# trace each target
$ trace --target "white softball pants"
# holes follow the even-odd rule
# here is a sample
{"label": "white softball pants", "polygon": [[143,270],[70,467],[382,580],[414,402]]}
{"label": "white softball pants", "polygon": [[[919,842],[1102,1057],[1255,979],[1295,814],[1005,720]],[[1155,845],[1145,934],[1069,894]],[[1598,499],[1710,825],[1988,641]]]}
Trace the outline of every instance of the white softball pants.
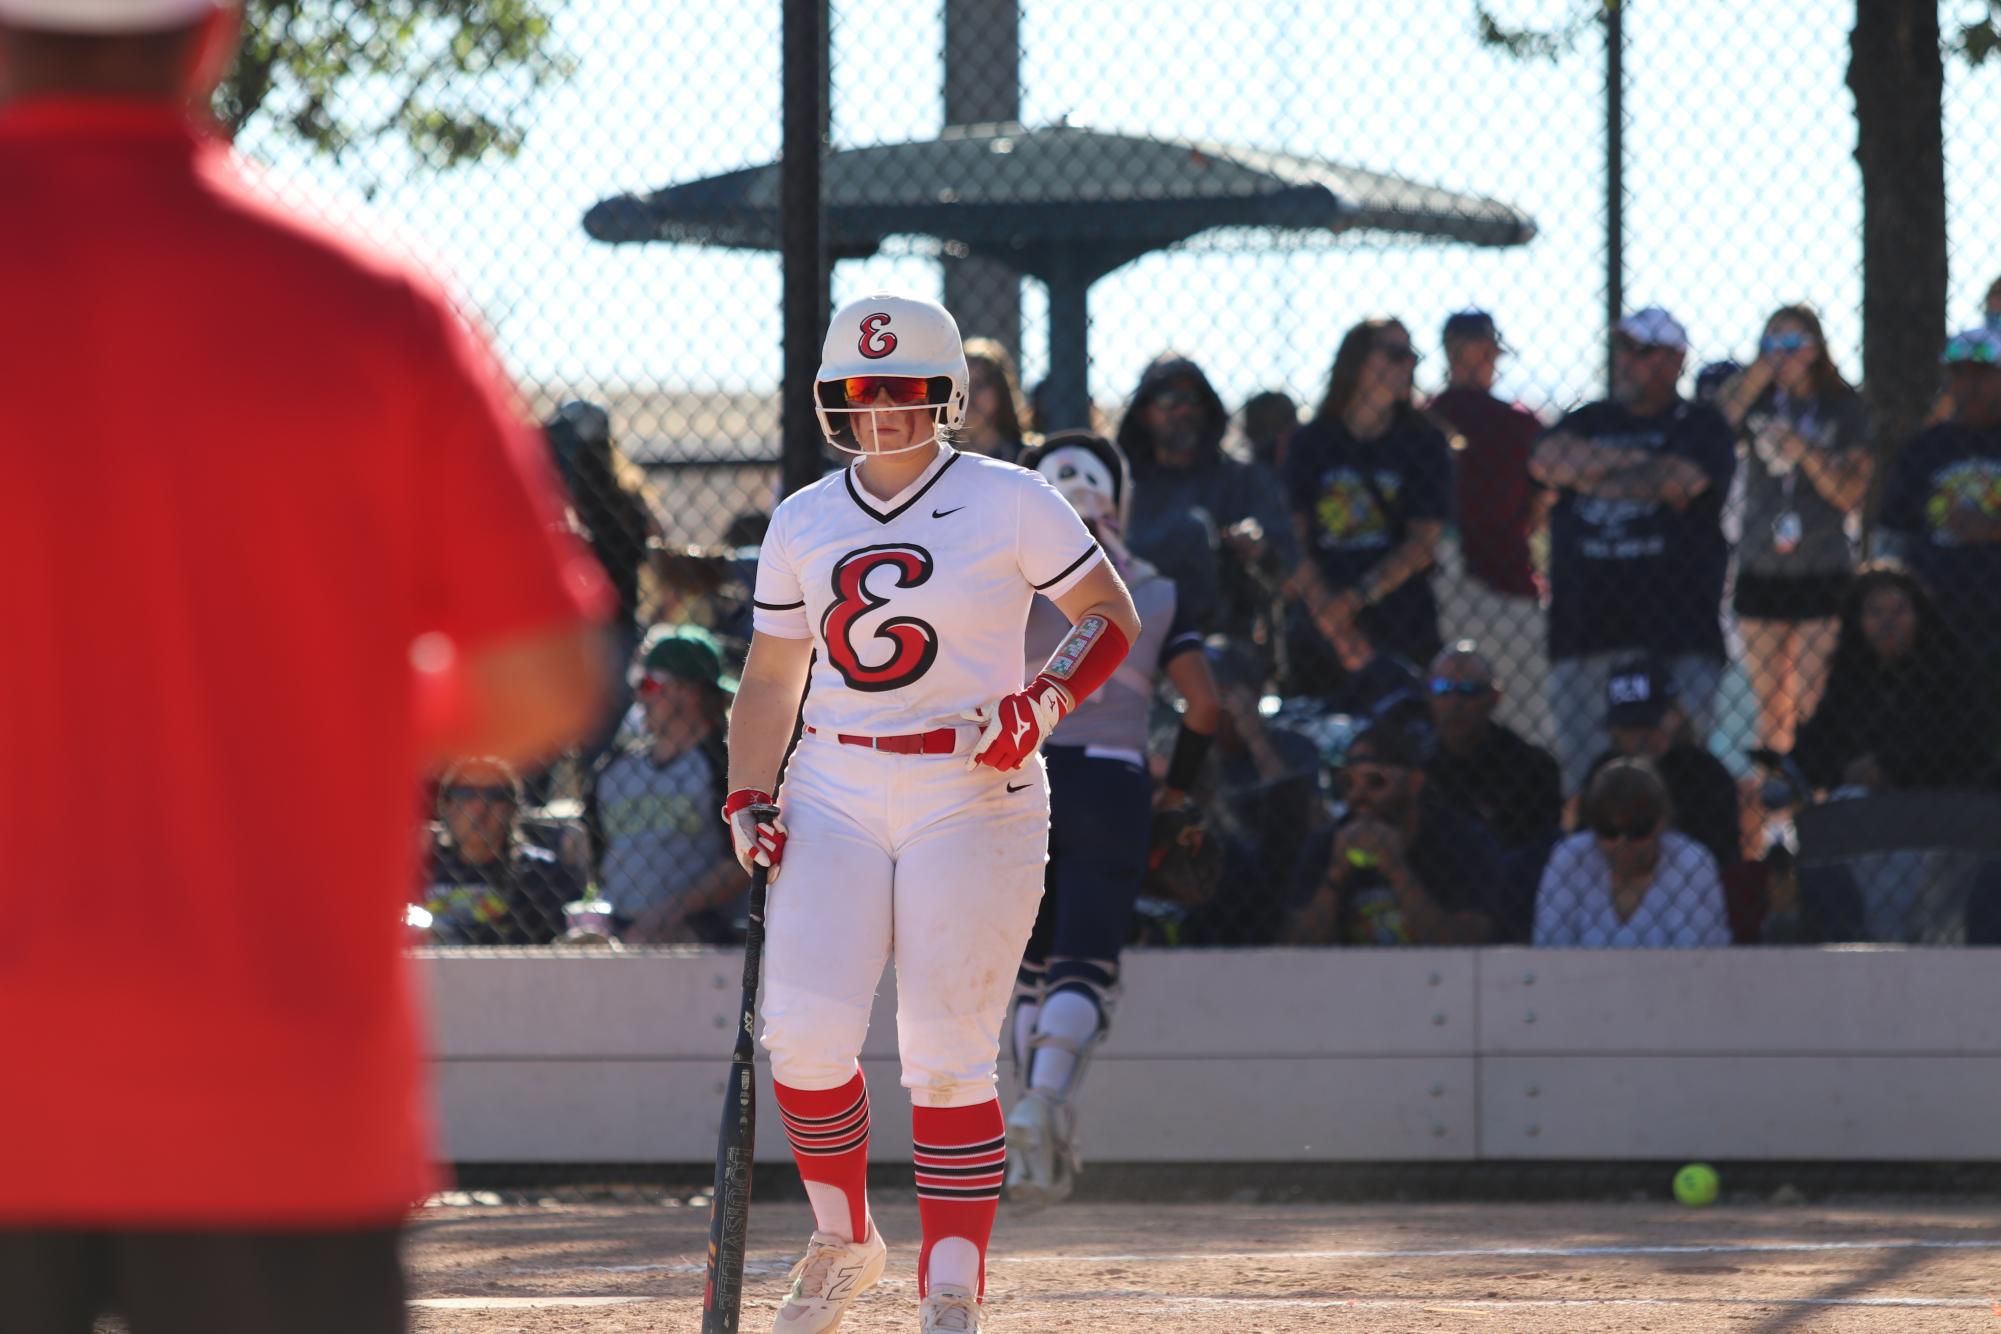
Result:
{"label": "white softball pants", "polygon": [[918,1106],[967,1107],[995,1097],[998,1038],[1043,888],[1048,836],[1048,787],[1040,755],[1012,774],[964,769],[964,757],[885,754],[808,733],[788,764],[779,799],[788,833],[782,871],[768,901],[762,1037],[778,1082],[807,1091],[837,1087],[852,1078],[886,960],[895,957],[902,1081]]}

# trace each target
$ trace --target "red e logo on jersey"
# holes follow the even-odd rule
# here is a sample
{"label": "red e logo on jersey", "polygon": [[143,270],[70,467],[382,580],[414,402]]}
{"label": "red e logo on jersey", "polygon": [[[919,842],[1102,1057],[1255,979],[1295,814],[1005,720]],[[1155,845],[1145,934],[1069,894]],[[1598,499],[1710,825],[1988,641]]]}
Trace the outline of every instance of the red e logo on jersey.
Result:
{"label": "red e logo on jersey", "polygon": [[887,545],[860,549],[843,556],[834,566],[831,578],[835,599],[822,617],[821,630],[829,659],[851,689],[868,692],[892,691],[920,679],[934,662],[939,647],[936,629],[921,619],[906,617],[884,620],[868,638],[888,641],[891,650],[887,659],[877,664],[864,663],[852,636],[861,617],[887,605],[890,599],[871,592],[867,582],[879,570],[899,589],[918,586],[930,579],[934,566],[929,552],[915,545]]}
{"label": "red e logo on jersey", "polygon": [[860,323],[861,335],[858,347],[860,354],[868,359],[879,359],[890,354],[896,348],[898,340],[896,334],[884,331],[892,318],[889,314],[878,312],[865,317]]}

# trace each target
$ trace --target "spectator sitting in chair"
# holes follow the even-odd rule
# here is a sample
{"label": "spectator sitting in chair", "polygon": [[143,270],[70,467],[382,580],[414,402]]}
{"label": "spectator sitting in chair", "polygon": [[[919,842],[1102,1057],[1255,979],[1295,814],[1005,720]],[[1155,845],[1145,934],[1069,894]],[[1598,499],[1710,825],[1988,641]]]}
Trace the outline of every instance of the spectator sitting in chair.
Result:
{"label": "spectator sitting in chair", "polygon": [[1560,841],[1545,868],[1536,897],[1533,942],[1536,946],[1578,946],[1594,948],[1664,948],[1723,947],[1732,940],[1716,861],[1702,845],[1671,828],[1672,809],[1666,788],[1652,762],[1620,757],[1599,768],[1586,789],[1583,806],[1585,830]]}
{"label": "spectator sitting in chair", "polygon": [[1505,852],[1513,853],[1552,836],[1563,820],[1561,782],[1555,758],[1494,719],[1501,692],[1492,666],[1473,640],[1461,640],[1441,651],[1432,663],[1429,684],[1431,717],[1438,744],[1426,767],[1428,788],[1487,826]]}
{"label": "spectator sitting in chair", "polygon": [[1989,689],[1921,583],[1899,563],[1880,560],[1862,568],[1846,594],[1826,689],[1815,713],[1801,726],[1792,756],[1813,787],[1964,787],[1987,782],[1997,736]]}
{"label": "spectator sitting in chair", "polygon": [[432,848],[430,872],[423,905],[432,915],[431,937],[436,943],[459,945],[538,945],[552,942],[565,930],[564,904],[579,896],[580,885],[554,852],[519,838],[516,824],[522,802],[522,782],[512,768],[498,759],[483,758],[463,760],[444,773],[437,792],[439,827]]}
{"label": "spectator sitting in chair", "polygon": [[1671,812],[1671,827],[1701,843],[1725,872],[1742,861],[1743,832],[1740,824],[1738,788],[1728,769],[1707,748],[1696,743],[1679,700],[1676,681],[1659,657],[1636,655],[1613,664],[1608,682],[1604,720],[1612,745],[1591,767],[1592,776],[1618,758],[1645,758],[1666,786]]}
{"label": "spectator sitting in chair", "polygon": [[1499,848],[1485,828],[1427,790],[1420,744],[1407,728],[1384,721],[1363,729],[1350,742],[1342,775],[1348,809],[1342,821],[1310,837],[1300,852],[1293,879],[1293,915],[1286,938],[1292,944],[1481,944],[1495,931],[1490,897],[1502,880]]}
{"label": "spectator sitting in chair", "polygon": [[732,912],[746,885],[724,824],[716,818],[726,795],[725,722],[733,681],[724,676],[715,638],[695,626],[652,628],[641,646],[632,678],[645,716],[647,740],[612,751],[596,770],[585,807],[600,895],[613,905],[621,939],[627,943],[730,943],[737,938]]}

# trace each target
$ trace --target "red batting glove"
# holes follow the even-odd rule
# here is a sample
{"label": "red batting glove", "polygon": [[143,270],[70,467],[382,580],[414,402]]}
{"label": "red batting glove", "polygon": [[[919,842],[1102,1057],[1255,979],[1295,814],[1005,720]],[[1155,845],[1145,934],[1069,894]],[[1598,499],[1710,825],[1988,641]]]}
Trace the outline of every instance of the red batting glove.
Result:
{"label": "red batting glove", "polygon": [[1045,674],[1040,674],[1021,691],[1004,696],[988,708],[965,711],[963,715],[981,725],[982,731],[966,766],[969,771],[981,764],[1006,772],[1018,769],[1075,705],[1067,689]]}
{"label": "red batting glove", "polygon": [[[786,838],[786,829],[775,809],[775,803],[768,793],[751,789],[740,789],[729,793],[721,813],[729,827],[737,859],[748,873],[760,865],[769,868],[768,883],[776,883]],[[765,819],[760,819],[756,808],[772,808]]]}

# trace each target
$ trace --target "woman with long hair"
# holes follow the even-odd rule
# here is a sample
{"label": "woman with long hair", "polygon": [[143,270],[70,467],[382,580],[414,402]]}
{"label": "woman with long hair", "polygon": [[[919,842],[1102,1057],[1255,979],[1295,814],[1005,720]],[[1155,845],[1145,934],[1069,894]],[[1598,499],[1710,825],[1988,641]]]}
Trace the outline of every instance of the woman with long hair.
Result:
{"label": "woman with long hair", "polygon": [[1984,782],[1993,767],[1996,731],[1986,686],[1922,582],[1896,561],[1869,562],[1854,578],[1844,600],[1825,691],[1815,712],[1800,726],[1793,754],[1808,780],[1821,789],[1847,784],[1871,787],[1956,787]]}
{"label": "woman with long hair", "polygon": [[1353,325],[1340,342],[1317,414],[1295,433],[1285,453],[1285,484],[1303,554],[1291,586],[1315,629],[1330,646],[1361,630],[1379,647],[1414,662],[1428,662],[1440,646],[1437,602],[1429,584],[1437,545],[1451,512],[1452,460],[1445,434],[1413,403],[1413,373],[1418,359],[1407,328],[1396,319],[1370,318]]}
{"label": "woman with long hair", "polygon": [[957,443],[962,449],[1015,463],[1026,445],[1030,443],[1027,427],[1029,412],[1012,356],[1003,344],[991,338],[971,338],[963,344],[969,375],[965,420]]}
{"label": "woman with long hair", "polygon": [[1848,526],[1866,499],[1873,469],[1866,443],[1866,408],[1835,364],[1818,317],[1810,307],[1798,303],[1777,309],[1765,323],[1757,360],[1723,387],[1717,403],[1738,434],[1745,489],[1735,599],[1746,651],[1745,665],[1760,706],[1761,743],[1780,751],[1790,747],[1798,722],[1812,713],[1821,693],[1836,634],[1836,619],[1855,556]]}

